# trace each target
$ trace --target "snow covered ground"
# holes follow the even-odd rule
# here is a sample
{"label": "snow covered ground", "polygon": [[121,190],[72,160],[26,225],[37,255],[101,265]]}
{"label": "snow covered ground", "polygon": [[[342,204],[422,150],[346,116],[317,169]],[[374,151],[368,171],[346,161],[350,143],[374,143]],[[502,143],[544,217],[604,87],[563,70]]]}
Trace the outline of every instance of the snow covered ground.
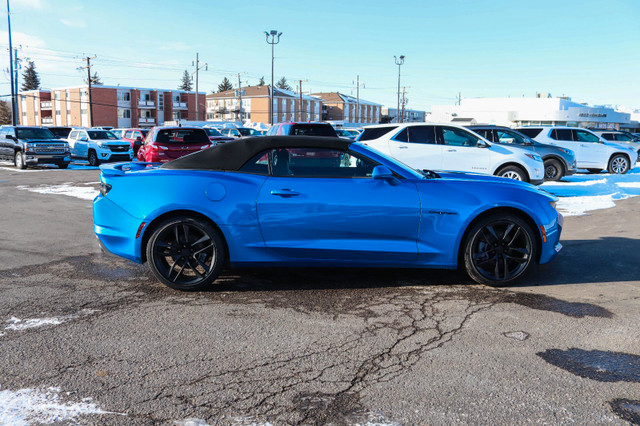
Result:
{"label": "snow covered ground", "polygon": [[564,216],[571,216],[582,215],[589,211],[615,207],[615,201],[640,195],[640,168],[636,168],[624,175],[612,175],[607,173],[595,174],[586,174],[581,173],[563,178],[561,182],[551,182],[545,183],[539,187],[559,197],[557,208]]}
{"label": "snow covered ground", "polygon": [[93,183],[77,184],[68,183],[57,185],[25,186],[18,186],[17,189],[44,194],[61,195],[69,196],[91,201],[98,195],[99,191],[97,188],[98,182]]}

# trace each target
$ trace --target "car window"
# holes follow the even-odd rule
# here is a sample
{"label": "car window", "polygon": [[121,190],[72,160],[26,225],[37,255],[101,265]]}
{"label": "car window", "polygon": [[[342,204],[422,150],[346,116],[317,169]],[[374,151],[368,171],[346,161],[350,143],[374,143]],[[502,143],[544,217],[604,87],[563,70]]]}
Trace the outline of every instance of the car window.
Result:
{"label": "car window", "polygon": [[479,139],[470,133],[460,129],[449,127],[441,127],[441,131],[442,143],[446,145],[453,146],[458,146],[475,147],[478,145]]}
{"label": "car window", "polygon": [[322,124],[295,124],[290,126],[289,135],[310,136],[319,136],[336,137],[337,135],[333,127],[329,124],[324,125]]}
{"label": "car window", "polygon": [[123,137],[129,139],[131,139],[133,135],[133,132],[131,131],[127,131],[125,132]]}
{"label": "car window", "polygon": [[109,131],[101,130],[88,130],[87,133],[90,139],[95,140],[116,140],[118,139],[114,134]]}
{"label": "car window", "polygon": [[551,139],[563,141],[574,141],[573,134],[571,129],[553,129],[549,135]]}
{"label": "car window", "polygon": [[76,139],[78,132],[76,131],[71,131],[69,135],[69,139]]}
{"label": "car window", "polygon": [[180,128],[178,129],[163,129],[159,131],[156,138],[156,142],[161,143],[211,143],[206,133],[203,129],[192,129]]}
{"label": "car window", "polygon": [[499,130],[497,129],[495,130],[499,143],[508,144],[512,144],[521,145],[525,143],[524,138],[520,135],[514,132],[504,131],[506,130]]}
{"label": "car window", "polygon": [[633,138],[625,134],[616,134],[616,139],[617,141],[632,142],[633,140]]}
{"label": "car window", "polygon": [[269,175],[269,151],[263,151],[254,157],[242,166],[238,171],[242,172],[263,175]]}
{"label": "car window", "polygon": [[273,126],[267,131],[266,135],[269,136],[275,135],[277,134],[278,126]]}
{"label": "car window", "polygon": [[518,128],[517,130],[521,133],[529,137],[530,138],[534,138],[539,135],[542,130],[542,128]]}
{"label": "car window", "polygon": [[54,135],[46,128],[20,128],[16,130],[16,134],[19,139],[55,139]]}
{"label": "car window", "polygon": [[358,138],[359,141],[364,141],[376,139],[381,137],[397,129],[397,126],[391,126],[387,127],[371,128],[366,128]]}
{"label": "car window", "polygon": [[599,138],[595,135],[589,132],[582,130],[574,130],[576,135],[576,140],[582,142],[599,142]]}
{"label": "car window", "polygon": [[405,129],[408,131],[407,134],[408,142],[413,143],[436,144],[435,126],[412,126]]}
{"label": "car window", "polygon": [[268,151],[271,167],[271,175],[278,177],[290,176],[297,177],[340,178],[371,178],[373,169],[378,163],[354,153],[340,150],[321,148],[277,148]]}
{"label": "car window", "polygon": [[495,141],[493,133],[493,129],[479,129],[471,128],[469,129],[476,133],[488,140],[493,142]]}

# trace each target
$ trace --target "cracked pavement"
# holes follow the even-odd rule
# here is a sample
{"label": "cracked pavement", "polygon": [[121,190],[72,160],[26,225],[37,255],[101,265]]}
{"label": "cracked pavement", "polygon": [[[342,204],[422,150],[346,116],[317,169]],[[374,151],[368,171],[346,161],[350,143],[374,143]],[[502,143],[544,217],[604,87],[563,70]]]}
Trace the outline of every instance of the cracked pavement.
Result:
{"label": "cracked pavement", "polygon": [[[609,381],[574,373],[577,360],[592,368],[617,368],[616,359],[636,359],[640,354],[640,332],[636,324],[640,297],[640,232],[635,225],[640,209],[640,198],[620,202],[616,208],[565,219],[564,250],[552,264],[543,266],[524,284],[504,290],[474,285],[458,272],[419,270],[295,269],[250,269],[226,271],[213,292],[179,293],[156,282],[145,267],[101,254],[92,232],[91,202],[67,196],[15,190],[17,186],[96,182],[97,171],[49,171],[24,173],[0,170],[1,211],[4,224],[0,241],[0,322],[1,390],[60,388],[68,402],[91,398],[106,414],[86,414],[77,421],[83,424],[170,424],[192,418],[211,424],[433,424],[598,423],[629,424],[640,399],[638,376],[614,370]],[[575,360],[566,357],[596,353],[599,359]],[[563,354],[563,358],[550,363],[540,353]],[[9,327],[29,322],[32,328]]]}

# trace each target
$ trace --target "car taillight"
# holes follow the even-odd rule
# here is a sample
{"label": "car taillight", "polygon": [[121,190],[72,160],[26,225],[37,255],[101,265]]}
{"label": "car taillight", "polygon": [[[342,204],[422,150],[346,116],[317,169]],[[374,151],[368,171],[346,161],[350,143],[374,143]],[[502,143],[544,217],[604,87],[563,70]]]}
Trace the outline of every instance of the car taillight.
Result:
{"label": "car taillight", "polygon": [[112,186],[103,182],[101,182],[100,185],[100,193],[102,196],[106,196],[108,192],[112,189]]}
{"label": "car taillight", "polygon": [[208,148],[212,145],[208,144],[206,145],[204,145],[200,147],[201,150],[204,149]]}

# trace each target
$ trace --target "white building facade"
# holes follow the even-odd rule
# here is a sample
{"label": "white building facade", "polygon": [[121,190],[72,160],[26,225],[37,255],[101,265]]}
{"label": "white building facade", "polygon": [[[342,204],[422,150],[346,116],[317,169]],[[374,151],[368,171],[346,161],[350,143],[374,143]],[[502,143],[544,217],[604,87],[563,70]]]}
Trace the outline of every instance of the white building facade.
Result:
{"label": "white building facade", "polygon": [[512,127],[534,125],[557,125],[603,129],[619,129],[626,126],[630,123],[630,114],[617,111],[612,108],[601,106],[594,107],[574,102],[567,98],[534,98],[464,98],[458,106],[433,106],[430,121],[437,122],[447,122],[456,121],[463,122],[502,125]]}

